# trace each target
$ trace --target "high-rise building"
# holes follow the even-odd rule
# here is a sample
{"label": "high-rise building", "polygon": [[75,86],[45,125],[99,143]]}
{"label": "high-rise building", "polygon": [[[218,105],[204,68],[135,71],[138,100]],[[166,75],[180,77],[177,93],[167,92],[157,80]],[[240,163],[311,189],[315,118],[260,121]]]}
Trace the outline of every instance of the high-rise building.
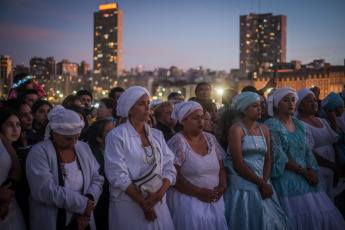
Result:
{"label": "high-rise building", "polygon": [[90,72],[90,64],[85,61],[82,61],[80,65],[78,67],[78,75],[81,76],[86,76],[88,72],[89,70]]}
{"label": "high-rise building", "polygon": [[66,75],[74,77],[74,76],[78,76],[78,65],[77,63],[73,63],[67,60],[68,59],[63,59],[62,61],[57,64],[57,74],[60,75]]}
{"label": "high-rise building", "polygon": [[255,79],[264,70],[275,65],[277,63],[286,62],[286,15],[278,15],[274,16],[271,12],[266,14],[253,14],[240,16],[240,77],[243,78]]}
{"label": "high-rise building", "polygon": [[41,57],[32,57],[30,61],[30,73],[35,76],[47,76],[56,75],[56,62],[54,58],[55,57],[48,57],[45,59]]}
{"label": "high-rise building", "polygon": [[117,3],[111,4],[99,5],[99,11],[94,13],[94,52],[93,59],[94,61],[93,66],[94,86],[108,89],[115,84],[116,80],[122,73],[122,68],[123,31],[123,11],[117,8]]}
{"label": "high-rise building", "polygon": [[12,71],[13,61],[10,56],[6,55],[1,55],[0,58],[0,97],[6,96],[9,92],[9,91],[12,87],[13,79],[13,73]]}

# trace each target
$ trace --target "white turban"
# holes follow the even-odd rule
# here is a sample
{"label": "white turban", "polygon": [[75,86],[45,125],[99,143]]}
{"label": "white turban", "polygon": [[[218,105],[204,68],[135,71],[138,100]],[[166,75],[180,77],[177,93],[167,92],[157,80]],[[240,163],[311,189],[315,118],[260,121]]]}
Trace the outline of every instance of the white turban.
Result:
{"label": "white turban", "polygon": [[75,112],[71,110],[66,109],[60,105],[56,105],[48,114],[48,120],[49,122],[46,128],[45,136],[45,140],[49,139],[51,131],[53,131],[56,133],[63,135],[71,135],[80,134],[84,126],[84,121],[82,121],[79,115]]}
{"label": "white turban", "polygon": [[273,108],[278,106],[279,102],[288,94],[293,93],[295,96],[296,101],[298,101],[298,96],[295,89],[288,87],[284,87],[277,89],[271,96],[267,98],[268,112],[268,113],[270,116],[274,116],[274,113]]}
{"label": "white turban", "polygon": [[129,111],[136,102],[145,94],[150,98],[150,94],[146,88],[139,86],[134,86],[125,90],[120,96],[117,102],[117,115],[123,117],[128,117],[128,113]]}
{"label": "white turban", "polygon": [[171,117],[172,118],[179,121],[181,123],[183,119],[184,119],[194,112],[198,110],[203,110],[202,106],[198,103],[193,101],[188,101],[186,102],[175,104]]}
{"label": "white turban", "polygon": [[314,94],[311,90],[307,88],[305,88],[301,89],[300,91],[298,91],[297,95],[298,93],[298,99],[296,103],[296,110],[294,114],[294,117],[297,117],[298,115],[298,108],[300,104],[303,100],[304,98],[310,94],[314,95]]}

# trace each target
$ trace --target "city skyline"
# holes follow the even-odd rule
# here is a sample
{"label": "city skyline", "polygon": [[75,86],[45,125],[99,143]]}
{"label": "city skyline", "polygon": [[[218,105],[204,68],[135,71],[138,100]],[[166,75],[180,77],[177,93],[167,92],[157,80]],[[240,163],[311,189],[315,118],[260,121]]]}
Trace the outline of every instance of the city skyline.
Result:
{"label": "city skyline", "polygon": [[[123,38],[124,42],[123,53],[123,63],[124,69],[130,69],[142,64],[145,70],[150,70],[156,67],[168,67],[175,65],[181,68],[193,68],[200,65],[209,68],[228,71],[232,68],[239,68],[239,24],[240,16],[252,13],[272,13],[276,15],[282,14],[287,16],[287,62],[294,60],[301,60],[303,64],[316,59],[324,59],[333,65],[344,65],[345,44],[344,40],[345,34],[344,26],[345,16],[342,12],[345,8],[345,2],[338,0],[299,1],[295,0],[286,3],[275,1],[261,1],[261,7],[259,12],[258,1],[249,0],[238,2],[232,2],[224,0],[215,0],[211,4],[203,0],[192,0],[186,1],[178,0],[173,2],[154,0],[147,1],[133,0],[127,2],[118,0],[119,9],[123,10]],[[10,55],[15,65],[23,63],[28,67],[30,58],[35,56],[45,58],[53,55],[56,60],[68,59],[73,62],[79,62],[83,60],[91,64],[93,49],[93,13],[97,11],[100,4],[105,4],[105,1],[99,1],[87,2],[80,0],[69,2],[63,0],[58,2],[52,1],[24,0],[2,0],[0,12],[0,54]]]}

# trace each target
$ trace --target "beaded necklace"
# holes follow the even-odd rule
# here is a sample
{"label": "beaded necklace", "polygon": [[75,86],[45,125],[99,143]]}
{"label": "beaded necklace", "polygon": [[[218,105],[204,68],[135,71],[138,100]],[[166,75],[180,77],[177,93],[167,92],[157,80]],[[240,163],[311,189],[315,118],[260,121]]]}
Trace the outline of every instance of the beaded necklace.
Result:
{"label": "beaded necklace", "polygon": [[[148,141],[150,146],[151,146],[152,153],[150,156],[146,150],[145,146],[142,143],[142,147],[145,153],[146,161],[149,164],[147,165],[151,165],[154,164],[156,159],[155,156],[155,149],[153,145],[149,139]],[[147,158],[152,157],[152,159],[150,162],[149,159]],[[146,135],[146,132],[145,133]]]}

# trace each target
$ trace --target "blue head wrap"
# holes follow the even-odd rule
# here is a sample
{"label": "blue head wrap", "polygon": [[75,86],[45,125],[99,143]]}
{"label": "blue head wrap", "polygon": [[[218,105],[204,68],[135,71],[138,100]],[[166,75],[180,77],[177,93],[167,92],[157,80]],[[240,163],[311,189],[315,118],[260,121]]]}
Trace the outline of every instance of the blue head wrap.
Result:
{"label": "blue head wrap", "polygon": [[333,110],[342,105],[343,105],[344,102],[340,95],[336,93],[332,92],[329,95],[322,100],[321,105],[324,110]]}
{"label": "blue head wrap", "polygon": [[240,94],[236,95],[233,99],[231,107],[237,110],[242,112],[243,111],[252,104],[257,101],[260,101],[260,98],[258,94],[256,93],[247,91]]}

